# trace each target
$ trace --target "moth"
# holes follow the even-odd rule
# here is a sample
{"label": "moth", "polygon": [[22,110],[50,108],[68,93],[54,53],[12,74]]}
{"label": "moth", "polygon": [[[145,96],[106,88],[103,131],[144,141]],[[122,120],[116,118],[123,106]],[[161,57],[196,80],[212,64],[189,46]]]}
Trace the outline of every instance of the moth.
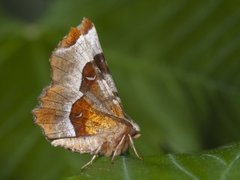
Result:
{"label": "moth", "polygon": [[88,153],[94,155],[89,162],[85,164],[82,168],[86,167],[92,163],[98,155],[103,155],[111,158],[113,162],[115,157],[126,151],[130,145],[133,149],[137,157],[141,159],[136,150],[134,144],[133,139],[140,137],[140,128],[135,122],[125,114],[123,107],[103,53],[94,24],[88,18],[84,18],[79,26],[71,28],[68,34],[59,43],[57,47],[51,54],[50,61],[52,72],[52,81],[50,85],[43,90],[39,98],[39,106],[33,110],[34,122],[42,129],[44,134],[53,146],[59,146],[70,150],[74,152],[83,153]]}

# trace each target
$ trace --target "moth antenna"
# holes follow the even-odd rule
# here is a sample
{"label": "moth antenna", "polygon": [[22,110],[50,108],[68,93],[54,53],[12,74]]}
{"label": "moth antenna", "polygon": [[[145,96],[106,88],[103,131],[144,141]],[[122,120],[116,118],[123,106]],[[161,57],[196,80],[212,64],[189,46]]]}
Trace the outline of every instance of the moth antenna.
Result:
{"label": "moth antenna", "polygon": [[115,150],[111,160],[113,164],[113,162],[115,157],[116,157],[116,153],[117,153],[124,140],[126,136],[127,135],[123,135],[123,136],[120,141]]}
{"label": "moth antenna", "polygon": [[135,155],[140,159],[142,160],[144,159],[140,156],[139,155],[137,152],[136,147],[135,149],[134,143],[131,136],[130,135],[129,133],[128,136],[130,141],[130,145],[134,151]]}

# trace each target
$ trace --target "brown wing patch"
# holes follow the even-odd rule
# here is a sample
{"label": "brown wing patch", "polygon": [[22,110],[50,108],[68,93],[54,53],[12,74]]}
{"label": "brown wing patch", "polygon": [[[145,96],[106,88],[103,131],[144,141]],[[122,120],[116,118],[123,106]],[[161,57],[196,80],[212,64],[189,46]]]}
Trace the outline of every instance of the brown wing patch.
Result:
{"label": "brown wing patch", "polygon": [[94,62],[100,70],[102,73],[106,73],[110,74],[109,68],[108,67],[106,63],[105,57],[104,57],[103,53],[101,53],[94,56]]}
{"label": "brown wing patch", "polygon": [[87,18],[83,18],[83,20],[79,28],[79,29],[82,35],[83,34],[87,34],[89,30],[93,27],[93,23]]}
{"label": "brown wing patch", "polygon": [[74,103],[78,97],[76,93],[74,91],[68,92],[68,89],[58,85],[54,85],[48,87],[44,89],[40,97],[40,106],[34,109],[33,112],[35,123],[39,125],[43,130],[44,133],[48,139],[53,139],[65,137],[73,137],[75,136],[75,132],[73,127],[71,124],[69,117],[70,112],[72,105],[73,101]]}
{"label": "brown wing patch", "polygon": [[100,133],[105,130],[111,128],[115,126],[117,122],[115,121],[110,117],[93,109],[91,105],[86,101],[84,97],[82,97],[73,104],[70,116],[71,123],[72,123],[75,129],[76,136],[80,136],[93,135],[99,133]]}
{"label": "brown wing patch", "polygon": [[48,139],[53,139],[67,137],[74,137],[75,135],[75,133],[73,127],[69,127],[69,123],[70,123],[68,115],[66,112],[54,109],[47,108],[43,107],[41,107],[34,110],[33,113],[35,117],[35,123],[39,125],[42,129],[44,133]]}
{"label": "brown wing patch", "polygon": [[83,92],[87,92],[92,86],[95,82],[97,78],[96,77],[96,72],[94,68],[92,63],[90,62],[88,62],[85,66],[82,72],[82,81],[80,89]]}

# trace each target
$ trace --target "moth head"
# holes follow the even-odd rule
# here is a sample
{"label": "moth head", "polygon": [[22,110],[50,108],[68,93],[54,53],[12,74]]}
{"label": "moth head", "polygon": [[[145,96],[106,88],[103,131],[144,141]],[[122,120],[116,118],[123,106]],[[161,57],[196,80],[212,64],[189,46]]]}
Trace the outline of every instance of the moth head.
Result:
{"label": "moth head", "polygon": [[132,121],[131,122],[133,129],[133,131],[131,135],[133,139],[134,138],[135,139],[140,137],[141,136],[140,132],[140,128],[138,124],[137,124]]}
{"label": "moth head", "polygon": [[132,138],[134,138],[135,139],[140,137],[141,136],[140,132],[140,128],[139,125],[134,122],[131,118],[131,117],[126,114],[125,113],[126,120],[132,125],[132,129],[130,134]]}

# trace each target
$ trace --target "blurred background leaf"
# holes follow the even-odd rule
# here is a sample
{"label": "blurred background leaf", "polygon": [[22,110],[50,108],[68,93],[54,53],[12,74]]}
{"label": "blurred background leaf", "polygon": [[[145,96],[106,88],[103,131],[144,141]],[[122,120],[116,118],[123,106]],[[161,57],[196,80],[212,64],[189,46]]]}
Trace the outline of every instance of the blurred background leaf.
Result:
{"label": "blurred background leaf", "polygon": [[[74,177],[79,174],[81,165],[89,160],[90,156],[75,154],[62,149],[52,147],[41,134],[40,129],[33,124],[31,111],[37,104],[37,98],[43,87],[50,83],[49,57],[58,42],[68,31],[70,27],[78,25],[84,16],[88,17],[95,23],[103,49],[127,113],[139,124],[142,130],[142,137],[135,142],[138,150],[146,159],[146,163],[129,158],[129,166],[137,166],[136,173],[141,167],[150,172],[159,169],[158,178],[165,172],[178,173],[171,170],[172,166],[165,167],[163,162],[169,161],[169,155],[163,155],[167,152],[179,153],[196,152],[214,148],[234,142],[239,142],[240,138],[240,44],[240,3],[236,0],[205,0],[201,1],[179,0],[120,1],[114,0],[95,1],[85,0],[55,1],[33,0],[13,1],[2,0],[0,8],[0,73],[1,77],[0,100],[0,178],[25,179],[52,179],[63,177]],[[93,169],[86,172],[91,178],[105,173],[93,170],[105,165],[108,173],[119,171],[117,167],[121,166],[125,157],[116,159],[116,165],[111,165],[108,159],[103,158],[97,162]],[[240,146],[234,146],[222,154],[231,154],[234,149],[236,161],[239,165]],[[202,159],[201,154],[194,156],[193,163]],[[182,161],[192,161],[191,157],[187,155]],[[196,178],[191,177],[179,176],[183,179]],[[225,168],[233,162],[229,159]],[[198,178],[203,178],[197,173],[193,173]],[[180,158],[186,155],[175,155]],[[208,176],[212,179],[218,176]],[[192,163],[191,168],[196,167]]]}

